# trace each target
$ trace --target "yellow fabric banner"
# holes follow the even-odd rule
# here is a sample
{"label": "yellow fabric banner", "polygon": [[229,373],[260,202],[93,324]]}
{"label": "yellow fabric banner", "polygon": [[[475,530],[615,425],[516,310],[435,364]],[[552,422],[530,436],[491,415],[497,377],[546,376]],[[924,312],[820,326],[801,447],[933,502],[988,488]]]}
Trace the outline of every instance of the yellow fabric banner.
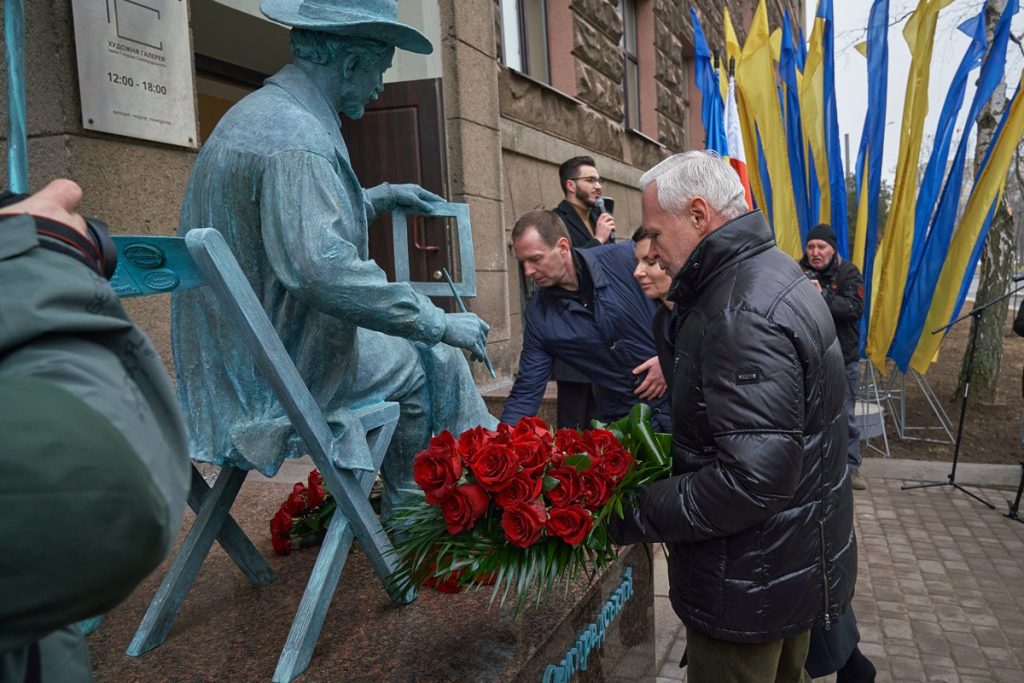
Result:
{"label": "yellow fabric banner", "polygon": [[866,352],[875,367],[884,371],[888,351],[897,327],[909,263],[914,234],[916,191],[924,124],[928,109],[928,89],[936,23],[940,11],[953,0],[920,0],[904,29],[904,36],[912,56],[907,82],[896,175],[888,217],[882,243],[879,247],[874,266],[879,275],[879,284],[871,312]]}
{"label": "yellow fabric banner", "polygon": [[814,161],[815,172],[819,187],[819,216],[826,220],[831,216],[830,190],[824,131],[824,64],[823,43],[824,19],[816,17],[812,31],[803,75],[800,85],[800,99],[801,113],[804,135]]}
{"label": "yellow fabric banner", "polygon": [[953,237],[939,279],[921,338],[911,360],[911,366],[923,375],[937,357],[937,351],[945,334],[931,334],[932,331],[948,324],[951,320],[967,265],[987,215],[993,203],[1003,192],[1008,171],[1016,150],[1024,134],[1024,101],[1018,84],[1018,91],[1012,102],[1006,123],[978,180],[973,189]]}
{"label": "yellow fabric banner", "polygon": [[[802,256],[803,250],[800,237],[784,127],[776,83],[776,67],[771,54],[770,33],[765,2],[760,0],[742,54],[742,60],[737,68],[736,83],[759,131],[772,190],[772,222],[777,243],[781,249],[797,260]],[[748,171],[757,167],[758,161],[756,139],[746,142]],[[751,185],[755,186],[754,174],[751,174]],[[750,154],[752,141],[754,154]],[[763,209],[766,203],[759,203]]]}

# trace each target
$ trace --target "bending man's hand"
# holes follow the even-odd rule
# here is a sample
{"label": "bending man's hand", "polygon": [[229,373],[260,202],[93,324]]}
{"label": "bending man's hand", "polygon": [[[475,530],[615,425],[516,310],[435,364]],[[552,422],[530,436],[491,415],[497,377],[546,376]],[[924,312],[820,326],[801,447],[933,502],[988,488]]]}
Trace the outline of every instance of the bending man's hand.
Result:
{"label": "bending man's hand", "polygon": [[660,364],[657,356],[654,356],[632,370],[633,374],[637,375],[646,371],[646,376],[642,383],[633,391],[640,399],[647,400],[659,398],[666,394],[667,389],[667,385],[663,376]]}
{"label": "bending man's hand", "polygon": [[28,214],[52,220],[66,225],[87,236],[87,228],[84,218],[74,211],[82,197],[82,190],[75,182],[65,179],[58,179],[51,182],[41,190],[25,199],[0,209],[0,215],[9,215]]}
{"label": "bending man's hand", "polygon": [[450,313],[445,316],[445,330],[442,337],[444,343],[470,351],[472,360],[483,361],[485,356],[485,348],[487,335],[489,331],[489,325],[473,313]]}

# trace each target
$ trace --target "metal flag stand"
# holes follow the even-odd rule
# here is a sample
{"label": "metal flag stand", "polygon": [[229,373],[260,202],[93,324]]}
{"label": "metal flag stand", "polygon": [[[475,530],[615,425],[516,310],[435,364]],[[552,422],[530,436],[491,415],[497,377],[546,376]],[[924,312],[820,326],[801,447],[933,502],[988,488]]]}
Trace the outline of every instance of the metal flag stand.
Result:
{"label": "metal flag stand", "polygon": [[[886,394],[886,402],[892,416],[898,438],[903,441],[917,441],[942,444],[953,444],[955,440],[952,430],[952,425],[947,413],[925,377],[912,368],[906,374],[894,368],[887,383]],[[938,426],[911,426],[908,422],[906,411],[907,380],[908,376],[921,392],[931,411],[938,422]],[[945,435],[945,439],[940,435],[936,438],[928,436],[913,436],[911,432],[934,432],[940,429]]]}
{"label": "metal flag stand", "polygon": [[[859,424],[864,445],[888,458],[891,456],[885,423],[885,409],[881,403],[888,400],[887,390],[879,390],[879,379],[871,362],[862,358],[860,362],[861,381],[855,408],[855,419]],[[872,437],[881,436],[883,448],[880,448],[872,443]],[[863,381],[866,373],[868,377],[868,382]]]}

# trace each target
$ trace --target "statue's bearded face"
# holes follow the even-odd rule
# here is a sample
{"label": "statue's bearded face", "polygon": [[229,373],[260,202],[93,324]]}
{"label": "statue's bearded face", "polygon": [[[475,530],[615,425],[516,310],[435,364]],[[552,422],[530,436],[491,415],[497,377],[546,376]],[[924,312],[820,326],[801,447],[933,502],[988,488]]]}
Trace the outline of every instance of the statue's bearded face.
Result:
{"label": "statue's bearded face", "polygon": [[368,103],[377,99],[384,88],[383,75],[391,66],[395,48],[391,47],[385,55],[378,59],[364,56],[358,60],[347,79],[345,84],[346,96],[342,98],[341,107],[341,113],[352,119],[358,119],[362,117],[365,111],[365,107]]}

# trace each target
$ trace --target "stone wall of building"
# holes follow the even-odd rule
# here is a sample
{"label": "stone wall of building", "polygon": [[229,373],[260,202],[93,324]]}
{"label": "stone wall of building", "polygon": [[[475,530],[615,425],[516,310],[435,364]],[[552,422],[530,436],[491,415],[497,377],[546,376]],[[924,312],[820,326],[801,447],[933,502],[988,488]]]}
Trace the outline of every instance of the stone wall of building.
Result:
{"label": "stone wall of building", "polygon": [[[72,178],[85,190],[80,213],[106,221],[114,234],[173,234],[177,224],[180,205],[195,155],[193,150],[85,130],[82,126],[71,3],[61,0],[43,0],[25,3],[25,56],[29,189],[34,192],[56,177]],[[141,328],[150,335],[170,371],[171,367],[169,328],[169,295],[126,301],[125,306]],[[0,109],[0,130],[4,136],[8,129],[6,101],[6,57],[0,53],[0,96],[4,104]],[[0,171],[0,186],[7,188],[6,139],[2,139],[5,160]]]}
{"label": "stone wall of building", "polygon": [[[653,42],[653,64],[641,62],[641,70],[653,75],[653,87],[641,91],[641,102],[653,113],[655,126],[643,125],[648,135],[624,127],[625,103],[622,90],[623,62],[619,44],[624,26],[615,0],[548,0],[548,18],[557,24],[552,31],[572,31],[566,50],[557,49],[557,42],[569,40],[569,34],[548,38],[553,83],[559,83],[559,73],[572,73],[571,79],[561,81],[561,88],[543,83],[502,65],[500,0],[485,0],[492,14],[486,23],[492,27],[500,130],[501,170],[496,182],[502,187],[502,213],[507,284],[508,340],[502,335],[495,346],[502,371],[515,369],[521,341],[521,285],[508,234],[519,214],[537,207],[553,208],[563,197],[558,185],[557,166],[567,158],[585,153],[594,157],[605,182],[604,193],[616,199],[616,221],[620,237],[626,238],[640,222],[640,196],[638,183],[641,173],[669,154],[703,145],[703,130],[700,120],[700,96],[693,84],[693,37],[688,4],[669,0],[639,0],[638,11],[652,13],[645,38]],[[722,7],[728,7],[741,41],[757,7],[755,0],[727,0],[723,3],[705,0],[695,3],[712,48],[723,44]],[[802,0],[769,0],[770,24],[778,26],[786,6],[796,18],[803,18]],[[572,60],[570,65],[555,62],[562,59]],[[467,4],[483,10],[475,1]]]}

